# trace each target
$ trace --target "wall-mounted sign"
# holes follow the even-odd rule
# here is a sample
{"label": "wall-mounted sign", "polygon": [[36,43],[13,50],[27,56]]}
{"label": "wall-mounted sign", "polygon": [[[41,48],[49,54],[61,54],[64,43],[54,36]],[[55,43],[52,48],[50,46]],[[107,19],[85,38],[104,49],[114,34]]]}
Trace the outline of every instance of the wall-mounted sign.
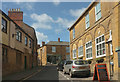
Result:
{"label": "wall-mounted sign", "polygon": [[93,80],[97,80],[101,81],[110,82],[110,81],[107,68],[106,64],[96,64],[95,67],[94,71]]}

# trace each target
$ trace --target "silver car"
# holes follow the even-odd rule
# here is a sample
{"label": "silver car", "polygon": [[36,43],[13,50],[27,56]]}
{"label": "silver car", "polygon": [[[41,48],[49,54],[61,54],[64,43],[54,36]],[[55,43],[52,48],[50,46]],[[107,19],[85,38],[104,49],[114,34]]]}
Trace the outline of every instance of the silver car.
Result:
{"label": "silver car", "polygon": [[63,72],[65,73],[63,74],[68,73],[69,73],[72,78],[74,75],[85,75],[90,76],[90,72],[91,74],[90,70],[90,66],[86,60],[78,59],[80,60],[70,60],[65,62]]}

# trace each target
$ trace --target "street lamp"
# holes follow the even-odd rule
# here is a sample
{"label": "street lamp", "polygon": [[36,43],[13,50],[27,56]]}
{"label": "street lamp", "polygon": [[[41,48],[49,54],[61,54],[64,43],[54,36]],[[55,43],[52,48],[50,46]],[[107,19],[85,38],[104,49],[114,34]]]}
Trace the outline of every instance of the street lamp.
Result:
{"label": "street lamp", "polygon": [[12,34],[12,37],[16,36],[18,34]]}

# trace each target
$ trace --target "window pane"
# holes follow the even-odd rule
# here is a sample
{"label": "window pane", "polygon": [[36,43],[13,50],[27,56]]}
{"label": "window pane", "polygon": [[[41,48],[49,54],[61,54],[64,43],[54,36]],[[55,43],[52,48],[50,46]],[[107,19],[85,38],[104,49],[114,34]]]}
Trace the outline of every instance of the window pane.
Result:
{"label": "window pane", "polygon": [[29,46],[31,49],[31,40],[29,40]]}
{"label": "window pane", "polygon": [[101,51],[101,54],[103,54],[103,48]]}
{"label": "window pane", "polygon": [[98,57],[99,53],[97,50],[97,55]]}
{"label": "window pane", "polygon": [[101,37],[99,37],[99,42],[101,42]]}
{"label": "window pane", "polygon": [[101,50],[102,46],[100,43],[100,48]]}
{"label": "window pane", "polygon": [[92,47],[91,49],[92,45],[92,42],[91,41],[87,43],[86,46],[87,46],[86,49],[86,58],[91,58],[92,56]]}
{"label": "window pane", "polygon": [[56,47],[52,47],[52,52],[56,52]]}
{"label": "window pane", "polygon": [[96,21],[101,18],[101,12],[100,1],[96,6],[96,13],[95,11],[96,17]]}
{"label": "window pane", "polygon": [[89,26],[89,14],[87,14],[85,18],[86,22],[86,30]]}
{"label": "window pane", "polygon": [[96,43],[98,43],[98,39],[96,39]]}
{"label": "window pane", "polygon": [[98,49],[98,44],[97,46],[97,51]]}
{"label": "window pane", "polygon": [[27,37],[25,37],[25,45],[27,45],[27,41],[28,41]]}
{"label": "window pane", "polygon": [[3,17],[2,19],[2,23],[1,30],[6,33],[7,33],[7,22]]}
{"label": "window pane", "polygon": [[102,41],[104,41],[104,36],[102,36]]}
{"label": "window pane", "polygon": [[105,49],[103,49],[103,54],[105,54]]}
{"label": "window pane", "polygon": [[103,43],[103,48],[105,48],[105,43]]}

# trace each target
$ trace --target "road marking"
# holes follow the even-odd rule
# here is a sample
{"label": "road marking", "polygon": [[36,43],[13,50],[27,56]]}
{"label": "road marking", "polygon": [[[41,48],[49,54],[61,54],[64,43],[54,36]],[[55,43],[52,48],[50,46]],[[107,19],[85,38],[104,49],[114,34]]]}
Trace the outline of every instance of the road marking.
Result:
{"label": "road marking", "polygon": [[45,68],[46,67],[41,68],[43,69],[37,70],[37,72],[35,72],[25,78],[20,81],[21,82],[28,79],[33,76],[35,75]]}
{"label": "road marking", "polygon": [[59,71],[59,73],[63,76],[68,80],[70,80],[70,78],[69,78]]}

